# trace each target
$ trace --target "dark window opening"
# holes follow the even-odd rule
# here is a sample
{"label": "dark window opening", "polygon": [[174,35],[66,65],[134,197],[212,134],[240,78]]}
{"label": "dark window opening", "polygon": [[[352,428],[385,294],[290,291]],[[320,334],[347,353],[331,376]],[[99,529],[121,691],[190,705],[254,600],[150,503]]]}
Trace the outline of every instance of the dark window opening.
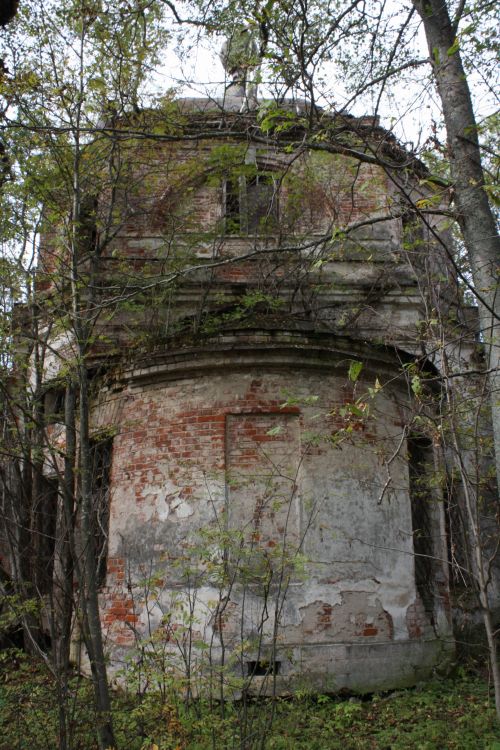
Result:
{"label": "dark window opening", "polygon": [[257,234],[274,229],[277,225],[278,213],[278,206],[276,184],[272,175],[259,173],[251,177],[242,176],[233,180],[228,180],[225,184],[225,205],[224,210],[226,230],[227,234]]}
{"label": "dark window opening", "polygon": [[39,497],[34,510],[34,524],[36,532],[34,541],[36,554],[35,565],[35,575],[38,589],[43,594],[50,593],[53,578],[58,504],[58,482],[57,478],[42,477]]}
{"label": "dark window opening", "polygon": [[246,661],[247,672],[247,676],[253,677],[254,676],[259,676],[278,675],[280,671],[281,663],[280,661],[275,661],[260,660],[256,661]]}
{"label": "dark window opening", "polygon": [[43,405],[46,424],[64,423],[65,413],[65,388],[61,387],[54,387],[49,389],[45,392]]}
{"label": "dark window opening", "polygon": [[408,439],[409,479],[414,553],[415,557],[415,581],[417,589],[427,614],[432,617],[434,609],[434,550],[433,527],[433,505],[435,501],[431,485],[431,478],[434,471],[432,443],[427,437],[416,435],[410,435]]}
{"label": "dark window opening", "polygon": [[98,586],[104,586],[106,579],[109,524],[110,488],[110,479],[112,455],[112,439],[91,440],[90,451],[91,455],[91,482],[93,505],[93,529],[96,558],[96,576]]}
{"label": "dark window opening", "polygon": [[239,180],[231,180],[226,182],[225,187],[225,220],[226,232],[229,234],[239,234],[241,230],[241,217],[240,184]]}
{"label": "dark window opening", "polygon": [[450,579],[450,583],[456,586],[460,587],[464,580],[464,568],[467,568],[466,560],[464,560],[463,552],[466,548],[466,544],[463,534],[463,525],[456,497],[454,492],[450,490],[450,483],[449,481],[447,496],[445,502],[445,518],[448,566]]}
{"label": "dark window opening", "polygon": [[247,181],[246,190],[247,231],[251,234],[259,233],[263,231],[271,229],[276,224],[277,214],[277,206],[275,192],[275,184],[273,178],[269,175],[256,174],[254,177]]}

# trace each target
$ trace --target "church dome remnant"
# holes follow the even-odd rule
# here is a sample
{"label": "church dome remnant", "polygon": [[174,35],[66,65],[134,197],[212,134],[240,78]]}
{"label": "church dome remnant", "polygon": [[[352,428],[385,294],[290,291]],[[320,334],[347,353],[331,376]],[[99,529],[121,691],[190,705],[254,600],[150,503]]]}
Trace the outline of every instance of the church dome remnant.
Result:
{"label": "church dome remnant", "polygon": [[[287,106],[246,114],[224,111],[216,101],[180,100],[163,131],[125,144],[126,180],[92,197],[89,236],[95,237],[107,216],[119,216],[91,271],[100,309],[87,360],[92,375],[91,430],[99,524],[99,568],[102,620],[112,664],[118,666],[140,639],[156,638],[179,668],[188,654],[191,680],[215,672],[235,695],[247,682],[261,690],[285,691],[305,682],[316,689],[369,691],[413,684],[449,658],[452,648],[443,510],[438,490],[426,477],[434,467],[433,442],[414,427],[415,395],[403,373],[414,372],[418,330],[424,315],[422,289],[446,308],[454,306],[453,277],[434,233],[410,212],[421,193],[419,166],[370,118],[323,116],[321,136],[302,146],[300,119]],[[40,261],[39,292],[47,301],[57,293],[51,278],[58,238],[46,232]],[[46,360],[47,380],[57,380],[57,341]],[[60,337],[59,367],[63,367],[69,341]],[[387,166],[378,166],[375,151]]]}
{"label": "church dome remnant", "polygon": [[234,84],[241,86],[240,96],[244,96],[244,89],[248,71],[258,66],[260,61],[258,55],[258,46],[251,29],[243,26],[235,29],[234,33],[225,41],[222,47],[220,57],[222,63],[225,70],[231,77]]}

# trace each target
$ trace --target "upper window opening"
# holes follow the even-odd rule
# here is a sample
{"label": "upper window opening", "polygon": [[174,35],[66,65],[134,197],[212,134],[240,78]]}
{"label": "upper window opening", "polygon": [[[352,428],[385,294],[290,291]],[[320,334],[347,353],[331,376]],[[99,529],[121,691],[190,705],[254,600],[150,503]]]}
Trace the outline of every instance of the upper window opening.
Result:
{"label": "upper window opening", "polygon": [[259,233],[267,229],[274,227],[277,216],[276,185],[273,177],[267,174],[257,174],[247,181],[246,189],[247,211],[247,230],[249,234]]}
{"label": "upper window opening", "polygon": [[60,423],[64,422],[65,408],[65,389],[61,387],[54,387],[47,389],[44,395],[44,402],[43,406],[44,410],[46,424]]}
{"label": "upper window opening", "polygon": [[228,180],[225,184],[225,222],[226,232],[229,234],[238,234],[242,231],[241,224],[241,215],[242,211],[240,191],[240,180],[236,179],[234,180]]}
{"label": "upper window opening", "polygon": [[224,209],[226,232],[230,234],[259,234],[268,232],[275,228],[278,216],[277,184],[273,176],[268,173],[257,173],[251,176],[242,176],[226,181],[224,191],[225,205]]}

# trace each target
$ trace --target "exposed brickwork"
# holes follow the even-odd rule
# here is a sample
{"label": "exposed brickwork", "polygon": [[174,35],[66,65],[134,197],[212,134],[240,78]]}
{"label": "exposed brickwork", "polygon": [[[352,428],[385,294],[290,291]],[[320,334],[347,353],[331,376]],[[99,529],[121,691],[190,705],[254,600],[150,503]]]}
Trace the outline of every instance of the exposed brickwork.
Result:
{"label": "exposed brickwork", "polygon": [[314,602],[301,610],[302,614],[301,630],[304,638],[314,642],[337,641],[353,642],[367,638],[377,638],[377,640],[390,641],[394,636],[393,623],[390,614],[382,609],[379,602],[371,603],[367,597],[362,594],[345,593],[340,604],[332,604],[322,601]]}
{"label": "exposed brickwork", "polygon": [[139,618],[135,610],[133,599],[128,595],[124,593],[116,592],[110,593],[103,599],[102,618],[104,633],[106,637],[119,646],[132,646],[135,640],[134,629],[139,622]]}
{"label": "exposed brickwork", "polygon": [[[144,625],[140,600],[127,595],[127,555],[137,529],[167,522],[176,528],[177,545],[168,547],[167,530],[156,542],[141,547],[140,575],[148,575],[148,559],[157,559],[151,570],[162,578],[162,588],[168,592],[171,573],[165,563],[178,565],[191,548],[193,531],[201,525],[209,526],[229,502],[229,527],[240,533],[258,556],[268,549],[270,572],[284,542],[289,550],[298,549],[302,531],[309,526],[303,553],[308,557],[330,560],[329,566],[310,566],[309,575],[325,596],[318,605],[305,611],[302,626],[284,625],[283,637],[313,642],[370,640],[384,642],[393,638],[393,621],[388,612],[361,595],[343,593],[343,607],[326,597],[328,591],[342,591],[344,574],[337,561],[357,558],[356,573],[370,577],[374,559],[370,547],[348,539],[352,536],[366,540],[374,530],[377,545],[390,547],[392,535],[410,523],[407,506],[394,499],[398,513],[392,519],[368,497],[362,499],[379,471],[381,443],[390,454],[401,435],[398,421],[399,399],[381,393],[370,407],[370,414],[360,431],[363,439],[348,439],[338,451],[327,437],[347,424],[338,418],[339,410],[367,389],[361,378],[355,390],[345,374],[322,376],[290,372],[282,373],[207,374],[198,378],[127,389],[111,399],[102,398],[98,418],[103,425],[112,414],[120,418],[114,442],[112,479],[111,538],[107,588],[102,593],[104,620],[110,641],[122,645],[133,642],[132,626],[141,629]],[[223,630],[229,640],[237,638],[241,610],[236,600],[222,607],[214,622],[215,631]],[[404,485],[404,465],[397,459],[392,467],[395,485]],[[410,609],[408,631],[414,639],[424,634]],[[245,563],[251,576],[255,560],[245,552]],[[379,552],[379,574],[390,572]],[[366,437],[367,432],[378,436],[377,451]],[[329,569],[341,572],[336,576],[323,576]],[[396,555],[392,564],[399,566],[401,558]],[[368,511],[374,514],[365,527]],[[338,479],[348,482],[343,490]],[[289,404],[287,393],[294,395]],[[356,496],[349,495],[355,486]]]}
{"label": "exposed brickwork", "polygon": [[107,566],[107,581],[109,585],[113,581],[119,584],[123,584],[125,580],[125,559],[116,557],[117,558],[108,557]]}
{"label": "exposed brickwork", "polygon": [[424,634],[429,626],[429,622],[420,596],[417,596],[413,604],[411,604],[408,608],[406,616],[406,620],[408,631],[410,638],[419,638]]}

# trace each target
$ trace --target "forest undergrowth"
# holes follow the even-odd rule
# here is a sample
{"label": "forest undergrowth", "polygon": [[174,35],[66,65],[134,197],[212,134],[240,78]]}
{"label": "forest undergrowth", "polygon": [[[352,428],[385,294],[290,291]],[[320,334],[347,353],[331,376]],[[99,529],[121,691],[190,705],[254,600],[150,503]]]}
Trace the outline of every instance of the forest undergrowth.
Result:
{"label": "forest undergrowth", "polygon": [[[496,725],[494,700],[486,672],[459,667],[452,677],[434,680],[411,689],[360,697],[317,695],[302,692],[290,697],[249,702],[243,715],[240,704],[227,704],[222,713],[219,705],[196,700],[187,708],[175,690],[163,698],[152,690],[141,696],[115,689],[113,699],[113,716],[120,750],[273,750],[429,750],[500,750],[500,728]],[[37,660],[19,652],[5,651],[0,657],[0,750],[57,750],[58,706],[56,685],[48,670]],[[67,699],[71,713],[71,741],[73,750],[94,750],[96,746],[92,691],[88,679],[74,674]],[[272,715],[272,721],[262,721]]]}

